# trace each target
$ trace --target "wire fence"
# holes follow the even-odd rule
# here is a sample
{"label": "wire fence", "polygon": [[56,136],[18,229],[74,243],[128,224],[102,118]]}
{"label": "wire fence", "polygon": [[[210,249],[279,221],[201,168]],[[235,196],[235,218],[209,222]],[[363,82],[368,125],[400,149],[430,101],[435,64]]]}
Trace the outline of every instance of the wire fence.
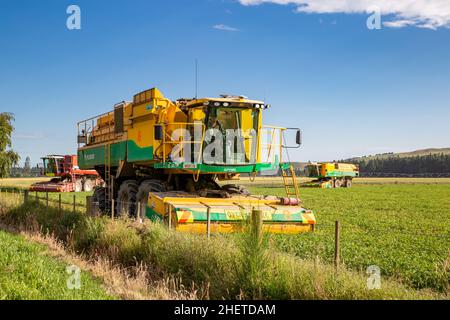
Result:
{"label": "wire fence", "polygon": [[361,172],[359,177],[382,177],[403,178],[446,178],[450,177],[450,173],[393,173],[373,172]]}
{"label": "wire fence", "polygon": [[2,187],[0,190],[0,198],[5,197],[11,196],[21,203],[35,203],[37,207],[43,205],[47,208],[56,208],[62,211],[82,212],[86,212],[86,196],[78,196],[74,193],[61,193],[39,192],[31,192],[27,190],[17,188],[9,187]]}
{"label": "wire fence", "polygon": [[[111,200],[110,206],[102,211],[100,203],[95,201],[93,196],[78,196],[74,193],[31,192],[28,190],[10,187],[0,187],[0,200],[3,198],[11,199],[18,205],[29,204],[31,205],[35,204],[36,208],[41,207],[48,209],[58,210],[61,215],[68,212],[86,214],[90,216],[108,216],[112,219],[117,219],[124,218],[143,223],[146,217],[146,209],[140,201],[130,202]],[[168,206],[166,209],[166,214],[161,218],[163,223],[170,229],[175,229],[178,223],[175,212]],[[213,224],[219,222],[211,220],[211,209],[208,205],[206,213],[207,216],[205,233],[209,239],[213,229]],[[256,223],[262,223],[263,215],[262,211],[255,208],[248,213],[251,217],[252,225]]]}

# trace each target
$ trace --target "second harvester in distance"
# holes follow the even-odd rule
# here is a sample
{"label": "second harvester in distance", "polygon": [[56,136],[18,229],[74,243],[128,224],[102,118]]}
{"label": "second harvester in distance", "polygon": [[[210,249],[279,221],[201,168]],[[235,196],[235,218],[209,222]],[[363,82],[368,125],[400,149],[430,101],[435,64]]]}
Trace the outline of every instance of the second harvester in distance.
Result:
{"label": "second harvester in distance", "polygon": [[[163,222],[179,231],[206,232],[208,217],[210,221],[211,232],[228,232],[240,230],[254,207],[262,211],[264,230],[275,233],[295,233],[312,230],[315,224],[314,214],[301,206],[296,177],[291,165],[283,162],[282,155],[288,147],[298,148],[301,143],[301,130],[262,125],[262,112],[270,106],[261,101],[250,100],[245,97],[224,95],[219,98],[182,99],[174,101],[165,98],[158,89],[154,88],[135,95],[132,102],[122,102],[116,105],[113,111],[78,123],[78,155],[80,168],[97,170],[106,183],[106,187],[97,188],[94,193],[94,199],[103,213],[110,214],[114,202],[115,208],[113,214],[152,219]],[[283,173],[287,195],[282,198],[271,196],[255,196],[242,186],[223,182],[230,180],[238,180],[240,175],[247,174],[254,178],[259,172],[280,169]],[[285,145],[285,132],[296,130],[296,144],[292,146]]]}
{"label": "second harvester in distance", "polygon": [[353,178],[359,177],[359,169],[357,165],[346,163],[312,163],[307,165],[305,169],[307,177],[316,179],[311,182],[302,184],[302,187],[309,187],[332,188],[339,188],[343,187],[350,188],[352,185]]}

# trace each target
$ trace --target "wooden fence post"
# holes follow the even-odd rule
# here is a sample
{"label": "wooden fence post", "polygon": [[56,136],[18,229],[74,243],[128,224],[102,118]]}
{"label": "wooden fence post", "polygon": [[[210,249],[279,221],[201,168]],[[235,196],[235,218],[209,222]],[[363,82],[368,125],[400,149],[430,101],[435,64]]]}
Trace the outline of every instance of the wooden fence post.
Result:
{"label": "wooden fence post", "polygon": [[262,210],[258,210],[254,208],[253,207],[251,220],[252,226],[252,231],[253,235],[257,238],[258,244],[261,244],[262,240],[262,230],[263,218],[262,214],[263,214]]}
{"label": "wooden fence post", "polygon": [[26,190],[24,192],[24,203],[27,203],[28,201],[29,192],[30,191]]}
{"label": "wooden fence post", "polygon": [[114,220],[115,214],[115,201],[113,198],[111,201],[111,216],[112,220]]}
{"label": "wooden fence post", "polygon": [[137,220],[140,221],[141,221],[141,203],[139,200],[137,203]]}
{"label": "wooden fence post", "polygon": [[94,214],[93,205],[92,196],[86,196],[86,214],[90,216],[93,216]]}
{"label": "wooden fence post", "polygon": [[168,219],[168,226],[169,230],[170,230],[172,226],[171,225],[172,222],[171,219],[172,221],[171,216],[171,210],[169,206],[167,206],[166,213],[167,211]]}
{"label": "wooden fence post", "polygon": [[49,201],[48,192],[46,192],[46,207],[47,211],[49,207]]}
{"label": "wooden fence post", "polygon": [[40,205],[39,204],[39,200],[38,193],[36,190],[35,195],[36,206]]}
{"label": "wooden fence post", "polygon": [[211,208],[209,205],[207,208],[207,236],[208,240],[210,238],[211,230],[211,218],[210,214],[211,212]]}
{"label": "wooden fence post", "polygon": [[58,205],[59,203],[59,214],[62,214],[62,201],[61,192],[59,195]]}
{"label": "wooden fence post", "polygon": [[77,212],[76,211],[76,196],[74,193],[73,198],[73,213]]}
{"label": "wooden fence post", "polygon": [[334,260],[336,270],[340,264],[340,223],[341,222],[337,221],[335,223],[335,255]]}

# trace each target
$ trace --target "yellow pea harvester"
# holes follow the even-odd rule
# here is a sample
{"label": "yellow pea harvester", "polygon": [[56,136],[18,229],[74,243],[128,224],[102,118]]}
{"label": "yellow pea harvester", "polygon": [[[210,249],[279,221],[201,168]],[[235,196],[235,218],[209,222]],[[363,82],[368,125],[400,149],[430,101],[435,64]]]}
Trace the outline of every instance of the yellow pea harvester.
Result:
{"label": "yellow pea harvester", "polygon": [[[150,219],[163,222],[180,231],[205,233],[209,224],[211,232],[229,232],[241,230],[254,208],[261,210],[263,218],[263,230],[274,233],[296,233],[312,230],[316,221],[313,212],[302,207],[296,177],[291,165],[283,162],[282,155],[287,148],[298,148],[301,143],[301,132],[297,129],[268,126],[263,126],[262,113],[270,106],[261,101],[251,100],[243,96],[223,95],[217,98],[200,98],[172,101],[164,97],[158,89],[154,88],[135,95],[132,102],[120,102],[109,112],[78,123],[78,160],[80,169],[95,169],[106,183],[105,187],[96,188],[93,198],[102,213]],[[244,187],[227,181],[239,180],[241,175],[248,175],[253,178],[265,170],[282,170],[287,194],[283,197],[253,195]],[[291,146],[285,144],[284,135],[292,130],[296,135],[296,143]],[[212,139],[212,129],[224,135]],[[222,147],[210,152],[213,145]],[[234,132],[234,136],[229,140],[229,132]],[[174,157],[174,153],[182,156]]]}

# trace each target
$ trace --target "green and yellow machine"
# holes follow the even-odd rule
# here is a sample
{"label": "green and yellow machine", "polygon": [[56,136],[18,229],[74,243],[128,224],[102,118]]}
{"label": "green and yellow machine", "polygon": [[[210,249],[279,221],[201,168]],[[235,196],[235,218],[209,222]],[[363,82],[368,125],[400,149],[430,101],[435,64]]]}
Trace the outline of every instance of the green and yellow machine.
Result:
{"label": "green and yellow machine", "polygon": [[[301,206],[295,174],[289,163],[283,163],[282,154],[288,148],[301,146],[301,134],[299,129],[266,126],[262,125],[262,112],[270,106],[261,101],[251,100],[245,97],[224,95],[219,98],[182,99],[174,101],[165,98],[158,89],[154,88],[134,95],[133,101],[117,103],[112,111],[78,123],[78,166],[83,169],[95,169],[106,183],[106,187],[96,188],[93,198],[102,213],[161,220],[179,231],[205,232],[209,224],[211,232],[228,232],[240,230],[254,208],[262,210],[264,230],[275,233],[295,233],[312,230],[315,223],[314,214]],[[286,190],[286,197],[252,195],[244,187],[226,181],[234,181],[247,174],[253,178],[262,171],[282,169]],[[284,135],[293,129],[296,136],[296,144],[290,147],[285,144]]]}
{"label": "green and yellow machine", "polygon": [[353,164],[343,163],[324,163],[312,163],[307,165],[305,169],[306,171],[306,176],[310,178],[316,178],[311,182],[302,184],[302,187],[337,188],[343,187],[350,188],[352,185],[352,179],[359,176],[359,167]]}

